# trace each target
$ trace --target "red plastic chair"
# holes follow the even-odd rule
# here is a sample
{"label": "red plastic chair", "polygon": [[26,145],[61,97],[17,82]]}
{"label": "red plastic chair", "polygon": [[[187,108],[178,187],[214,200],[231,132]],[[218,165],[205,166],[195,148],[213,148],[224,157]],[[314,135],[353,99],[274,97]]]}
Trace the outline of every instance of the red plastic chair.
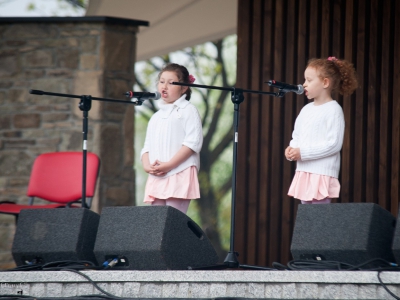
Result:
{"label": "red plastic chair", "polygon": [[[27,196],[29,196],[29,204],[25,205],[7,201],[0,202],[0,213],[15,215],[17,221],[19,213],[23,209],[55,208],[74,207],[82,207],[76,204],[82,203],[82,174],[83,156],[82,152],[53,152],[39,155],[35,160],[32,169],[27,192]],[[86,183],[86,205],[90,208],[92,199],[94,195],[100,164],[100,160],[96,154],[87,152]],[[43,204],[33,205],[35,197],[43,199],[55,204]]]}

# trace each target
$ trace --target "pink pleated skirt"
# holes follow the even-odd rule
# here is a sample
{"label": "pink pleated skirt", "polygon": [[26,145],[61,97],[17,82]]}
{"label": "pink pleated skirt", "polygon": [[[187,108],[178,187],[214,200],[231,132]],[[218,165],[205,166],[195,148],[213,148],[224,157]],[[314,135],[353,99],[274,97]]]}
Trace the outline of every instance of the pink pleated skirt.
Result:
{"label": "pink pleated skirt", "polygon": [[292,182],[288,192],[288,195],[300,200],[307,201],[318,200],[322,200],[326,198],[338,198],[340,190],[340,184],[337,178],[332,177],[324,175],[309,173],[300,171],[296,171],[295,175]]}
{"label": "pink pleated skirt", "polygon": [[194,166],[192,166],[176,174],[166,177],[162,178],[154,176],[149,176],[146,185],[145,190],[144,203],[152,203],[156,199],[164,199],[175,198],[191,200],[200,198],[200,193],[198,177],[197,172],[197,168]]}

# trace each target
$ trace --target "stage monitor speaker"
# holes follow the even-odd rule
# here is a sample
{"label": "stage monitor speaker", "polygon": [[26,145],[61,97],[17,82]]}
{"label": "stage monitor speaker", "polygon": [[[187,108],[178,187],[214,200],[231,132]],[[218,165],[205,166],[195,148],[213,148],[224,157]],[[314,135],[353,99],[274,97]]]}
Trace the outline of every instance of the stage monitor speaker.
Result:
{"label": "stage monitor speaker", "polygon": [[58,208],[54,209],[30,209],[22,210],[19,216],[13,243],[12,248],[12,255],[18,267],[30,263],[34,263],[43,264],[58,261],[90,261],[97,265],[93,251],[100,217],[96,212],[83,208]]}
{"label": "stage monitor speaker", "polygon": [[392,247],[392,251],[396,260],[397,264],[400,264],[400,210],[399,208],[395,230]]}
{"label": "stage monitor speaker", "polygon": [[340,204],[299,205],[291,245],[291,252],[295,260],[309,260],[307,259],[336,261],[355,265],[363,263],[371,259],[380,258],[393,262],[394,258],[391,248],[396,220],[392,214],[378,205],[373,203],[344,203]]}
{"label": "stage monitor speaker", "polygon": [[185,214],[176,209],[169,206],[140,206],[138,207],[105,207],[102,211],[94,251],[96,257],[99,264],[117,258],[118,262],[113,268],[118,269],[151,270],[186,270],[190,268],[217,264],[218,257],[208,238],[194,221]]}

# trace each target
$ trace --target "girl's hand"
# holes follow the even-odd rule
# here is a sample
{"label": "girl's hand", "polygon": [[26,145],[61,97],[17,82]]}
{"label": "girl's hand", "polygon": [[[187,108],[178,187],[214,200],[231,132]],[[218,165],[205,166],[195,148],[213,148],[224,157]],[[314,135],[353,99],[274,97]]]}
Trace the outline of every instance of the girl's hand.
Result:
{"label": "girl's hand", "polygon": [[173,167],[172,168],[169,162],[162,162],[158,160],[156,160],[153,165],[154,169],[154,174],[152,175],[161,176],[162,176],[169,172]]}
{"label": "girl's hand", "polygon": [[294,161],[301,160],[300,149],[301,148],[291,148],[288,152],[288,159],[292,161]]}
{"label": "girl's hand", "polygon": [[166,174],[157,170],[158,161],[157,161],[152,164],[150,163],[149,159],[149,155],[148,153],[144,153],[142,157],[142,162],[143,168],[146,173],[151,174],[157,176],[162,176]]}
{"label": "girl's hand", "polygon": [[285,156],[287,160],[291,161],[292,159],[290,157],[289,153],[291,149],[294,149],[290,146],[288,146],[285,150]]}
{"label": "girl's hand", "polygon": [[[149,173],[150,174],[157,176],[163,176],[171,170],[177,167],[178,166],[190,157],[194,152],[194,151],[189,148],[188,147],[183,145],[177,153],[172,157],[170,161],[166,162],[159,161],[158,159],[152,164],[151,165],[148,159],[148,153],[143,154],[142,160],[145,171]],[[146,166],[146,162],[148,162],[148,166]]]}
{"label": "girl's hand", "polygon": [[154,164],[150,164],[146,165],[147,164],[143,164],[144,170],[149,174],[156,175],[157,177],[159,172],[156,169],[155,165]]}

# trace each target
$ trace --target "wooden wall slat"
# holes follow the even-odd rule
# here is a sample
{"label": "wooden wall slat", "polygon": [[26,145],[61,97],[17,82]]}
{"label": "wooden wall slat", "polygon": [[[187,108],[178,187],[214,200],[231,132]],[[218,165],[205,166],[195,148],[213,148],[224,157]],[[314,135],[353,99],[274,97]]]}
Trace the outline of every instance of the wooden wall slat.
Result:
{"label": "wooden wall slat", "polygon": [[[314,57],[336,56],[352,61],[357,71],[360,86],[352,96],[344,97],[335,95],[345,114],[346,127],[342,153],[340,180],[342,187],[340,198],[335,202],[376,202],[397,217],[400,179],[400,58],[400,3],[391,0],[239,0],[238,35],[238,87],[277,91],[268,87],[262,82],[271,79],[296,84],[303,82],[303,74],[307,61]],[[239,134],[238,173],[244,179],[238,181],[237,194],[240,199],[236,213],[236,249],[241,263],[265,266],[275,261],[285,263],[291,259],[290,244],[299,201],[286,196],[295,171],[295,164],[285,160],[283,153],[290,140],[295,120],[299,112],[308,101],[305,96],[290,93],[279,99],[268,96],[245,95],[248,99],[241,105]]]}
{"label": "wooden wall slat", "polygon": [[[235,204],[236,202],[235,216],[234,241],[234,250],[240,253],[241,257],[247,257],[246,249],[247,235],[246,219],[248,218],[246,197],[247,191],[249,169],[247,167],[248,150],[251,146],[246,141],[246,136],[250,135],[249,127],[247,123],[248,105],[249,101],[240,105],[239,124],[239,134],[238,153],[247,159],[243,160],[238,158],[237,163],[238,174],[241,174],[241,179],[237,181]],[[237,26],[237,60],[241,62],[237,67],[237,87],[245,88],[251,83],[251,49],[252,41],[251,36],[252,26]],[[252,1],[239,1],[238,6],[238,20],[251,20],[252,10]]]}
{"label": "wooden wall slat", "polygon": [[[257,213],[260,234],[259,235],[259,242],[257,246],[257,261],[259,265],[266,266],[269,261],[267,256],[268,250],[268,246],[270,242],[270,236],[269,231],[264,230],[270,226],[270,204],[268,200],[270,196],[270,185],[268,184],[268,180],[271,176],[271,154],[269,146],[272,133],[272,129],[270,125],[270,121],[272,117],[272,104],[271,97],[267,96],[262,96],[261,103],[261,111],[262,115],[261,122],[261,126],[263,133],[260,137],[262,151],[259,163],[260,173],[260,204],[258,214]],[[273,21],[273,6],[271,1],[264,2],[264,12],[263,26],[264,30],[263,49],[262,78],[263,81],[271,78],[271,63],[273,44],[273,32],[271,32]],[[264,83],[262,87],[266,87]]]}
{"label": "wooden wall slat", "polygon": [[[343,109],[345,120],[345,132],[341,156],[342,160],[342,166],[340,174],[341,190],[342,198],[353,199],[352,187],[354,184],[354,175],[353,171],[354,151],[352,152],[354,136],[353,134],[354,130],[354,126],[353,117],[355,112],[354,107],[354,97],[348,96],[343,98]],[[344,58],[349,61],[353,61],[353,50],[354,52],[353,38],[354,34],[353,30],[354,10],[353,11],[354,1],[348,0],[345,5],[345,18],[343,21],[345,29],[344,40]]]}
{"label": "wooden wall slat", "polygon": [[[297,69],[292,69],[297,59],[297,29],[298,25],[297,10],[297,1],[293,0],[289,0],[287,7],[287,24],[285,37],[286,37],[285,57],[287,57],[285,60],[286,64],[282,67],[285,71],[286,77],[290,82],[299,83],[301,78],[298,78]],[[286,160],[280,160],[282,172],[279,202],[281,200],[281,222],[282,226],[280,234],[282,236],[291,236],[293,227],[292,221],[293,217],[293,200],[287,196],[288,188],[291,182],[292,168],[292,163]],[[297,97],[297,94],[293,93],[279,100],[284,108],[284,114],[280,119],[292,119],[295,117],[294,113],[294,109]],[[282,127],[283,137],[282,135],[281,156],[283,156],[284,151],[289,144],[293,126],[287,122],[283,122]],[[290,254],[290,240],[286,239],[280,239],[280,255],[281,255],[280,259],[287,259]]]}
{"label": "wooden wall slat", "polygon": [[368,63],[367,67],[368,73],[368,88],[367,115],[368,113],[367,121],[367,125],[366,158],[366,195],[365,202],[374,202],[377,198],[377,184],[376,186],[377,178],[376,167],[377,161],[375,156],[377,155],[377,145],[379,141],[377,134],[377,101],[378,103],[376,90],[377,86],[377,65],[378,61],[377,44],[376,38],[378,33],[377,26],[377,15],[371,12],[377,11],[377,7],[376,2],[372,2],[369,6],[367,11],[369,16],[367,17],[369,28],[367,26],[367,35]]}
{"label": "wooden wall slat", "polygon": [[321,15],[319,16],[321,25],[321,30],[318,44],[320,44],[321,52],[317,53],[315,57],[325,57],[332,56],[331,47],[331,42],[332,32],[330,32],[330,28],[329,28],[332,21],[330,18],[331,9],[330,4],[331,1],[327,0],[322,0],[321,2],[320,0],[321,6]]}
{"label": "wooden wall slat", "polygon": [[313,13],[310,13],[308,18],[309,22],[309,29],[308,33],[309,39],[309,51],[307,59],[313,58],[318,56],[318,50],[319,46],[318,39],[318,33],[320,29],[319,27],[318,20],[319,15],[320,17],[319,5],[321,1],[317,0],[311,0],[310,3],[309,9],[313,11]]}
{"label": "wooden wall slat", "polygon": [[328,55],[338,57],[344,57],[343,54],[345,35],[345,23],[346,25],[345,14],[343,16],[341,11],[345,11],[346,5],[342,0],[333,2],[333,7],[332,12],[333,10],[332,23],[330,29],[332,36],[332,50]]}
{"label": "wooden wall slat", "polygon": [[379,143],[379,172],[378,203],[383,207],[390,207],[390,189],[388,189],[390,183],[388,171],[389,171],[391,162],[389,153],[390,145],[389,131],[391,119],[389,115],[391,98],[390,100],[387,91],[389,91],[389,78],[390,50],[388,47],[384,47],[385,43],[390,40],[391,28],[391,22],[390,13],[391,5],[382,6],[382,14],[387,17],[382,19],[381,30],[378,36],[382,37],[378,44],[381,48],[381,63],[380,70],[381,76],[380,81],[380,89],[379,93],[381,96],[380,100],[379,133],[380,140]]}
{"label": "wooden wall slat", "polygon": [[393,21],[394,27],[393,50],[392,54],[393,66],[393,83],[393,93],[392,100],[393,98],[392,117],[392,148],[391,157],[392,161],[391,186],[391,195],[392,213],[399,211],[400,187],[400,55],[399,57],[400,49],[400,5],[399,1],[392,1],[394,7],[392,10],[394,19]]}
{"label": "wooden wall slat", "polygon": [[[250,114],[249,118],[251,131],[250,144],[257,146],[251,148],[249,154],[249,164],[250,168],[258,171],[249,173],[249,191],[247,199],[248,213],[255,217],[246,219],[248,223],[247,226],[248,230],[247,247],[246,252],[250,258],[248,263],[253,264],[256,258],[258,229],[257,222],[258,222],[257,215],[259,200],[259,191],[258,187],[259,183],[259,177],[258,168],[260,155],[259,154],[260,146],[259,148],[260,132],[260,118],[259,114],[260,110],[260,96],[256,94],[245,94],[245,101],[250,101]],[[254,4],[252,20],[253,26],[252,36],[253,34],[252,58],[251,65],[260,65],[262,58],[260,50],[261,41],[263,10],[258,9],[262,4],[260,0],[255,0]],[[252,80],[250,88],[253,90],[259,90],[260,84],[259,85],[261,74],[259,68],[252,68],[251,73]]]}
{"label": "wooden wall slat", "polygon": [[364,98],[367,97],[367,90],[365,87],[368,83],[363,75],[368,69],[365,65],[366,56],[365,49],[366,45],[365,38],[365,26],[366,22],[365,11],[366,1],[358,1],[358,6],[356,10],[358,23],[357,26],[357,53],[358,53],[355,64],[356,70],[357,70],[359,87],[356,92],[355,115],[355,130],[358,134],[355,135],[355,139],[354,147],[355,151],[354,162],[354,186],[359,187],[353,191],[353,199],[345,199],[341,202],[360,202],[364,201],[365,191],[365,150],[366,146],[365,139],[366,133],[365,135],[364,125],[366,117],[365,113]]}

